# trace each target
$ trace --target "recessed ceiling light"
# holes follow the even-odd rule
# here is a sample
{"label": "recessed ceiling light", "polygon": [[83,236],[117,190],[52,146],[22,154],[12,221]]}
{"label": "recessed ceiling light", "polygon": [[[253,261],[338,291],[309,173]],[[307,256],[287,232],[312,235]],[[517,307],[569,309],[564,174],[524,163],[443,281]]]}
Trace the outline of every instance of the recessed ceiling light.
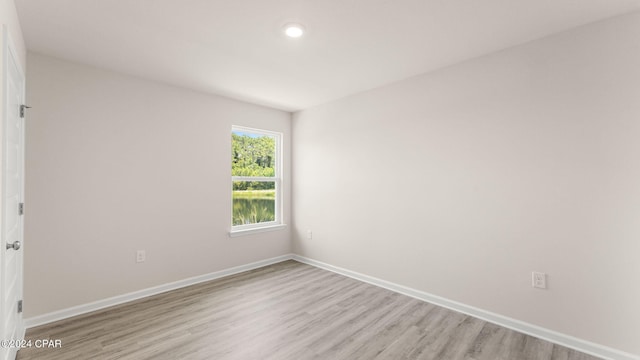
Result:
{"label": "recessed ceiling light", "polygon": [[304,33],[304,28],[301,24],[290,23],[284,26],[284,31],[286,35],[290,37],[295,38],[301,37]]}

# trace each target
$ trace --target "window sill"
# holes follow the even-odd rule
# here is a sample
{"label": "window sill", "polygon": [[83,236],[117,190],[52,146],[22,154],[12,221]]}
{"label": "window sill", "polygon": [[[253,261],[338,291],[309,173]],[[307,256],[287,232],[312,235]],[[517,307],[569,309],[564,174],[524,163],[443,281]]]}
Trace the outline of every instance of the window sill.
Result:
{"label": "window sill", "polygon": [[236,237],[248,235],[265,232],[281,230],[286,228],[287,224],[280,224],[276,225],[273,225],[261,227],[252,228],[239,230],[232,230],[228,233],[230,237]]}

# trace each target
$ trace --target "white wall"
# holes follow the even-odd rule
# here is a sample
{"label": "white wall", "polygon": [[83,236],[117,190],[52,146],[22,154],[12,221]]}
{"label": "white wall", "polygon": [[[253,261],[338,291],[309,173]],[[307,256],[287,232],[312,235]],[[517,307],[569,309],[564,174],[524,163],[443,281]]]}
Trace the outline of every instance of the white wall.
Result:
{"label": "white wall", "polygon": [[[146,288],[290,253],[290,230],[284,230],[233,238],[228,237],[231,221],[230,166],[231,128],[233,124],[283,132],[285,154],[284,181],[289,184],[291,117],[289,113],[168,86],[40,55],[28,53],[27,100],[31,107],[26,126],[25,312],[27,318]],[[147,261],[135,264],[135,251],[146,249]],[[285,195],[285,223],[289,223],[290,190]]]}
{"label": "white wall", "polygon": [[[640,354],[640,102],[640,12],[585,27],[297,113],[293,121],[293,165],[294,251],[300,255],[403,285],[629,353]],[[530,287],[532,270],[548,273],[548,291]],[[306,239],[306,229],[313,229],[313,240]]]}

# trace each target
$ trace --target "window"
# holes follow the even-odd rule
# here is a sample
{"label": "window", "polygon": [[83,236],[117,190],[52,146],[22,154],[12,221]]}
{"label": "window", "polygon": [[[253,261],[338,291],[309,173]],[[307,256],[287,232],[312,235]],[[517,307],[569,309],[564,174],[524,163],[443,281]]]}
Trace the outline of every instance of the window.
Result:
{"label": "window", "polygon": [[233,126],[232,131],[232,149],[231,153],[232,183],[232,234],[257,229],[271,228],[281,225],[281,206],[282,202],[281,185],[281,134],[269,131],[239,127]]}

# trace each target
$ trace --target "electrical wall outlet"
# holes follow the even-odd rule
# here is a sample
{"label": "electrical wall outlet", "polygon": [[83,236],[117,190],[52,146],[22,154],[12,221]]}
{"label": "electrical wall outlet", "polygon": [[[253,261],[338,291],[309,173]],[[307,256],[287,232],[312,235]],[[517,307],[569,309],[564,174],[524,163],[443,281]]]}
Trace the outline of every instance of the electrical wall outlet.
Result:
{"label": "electrical wall outlet", "polygon": [[146,259],[146,251],[144,250],[138,250],[136,254],[136,262],[139,263],[144,262]]}
{"label": "electrical wall outlet", "polygon": [[307,239],[311,240],[312,238],[312,230],[307,230]]}
{"label": "electrical wall outlet", "polygon": [[546,281],[546,275],[545,273],[537,272],[532,272],[532,287],[536,288],[545,289],[547,288]]}

